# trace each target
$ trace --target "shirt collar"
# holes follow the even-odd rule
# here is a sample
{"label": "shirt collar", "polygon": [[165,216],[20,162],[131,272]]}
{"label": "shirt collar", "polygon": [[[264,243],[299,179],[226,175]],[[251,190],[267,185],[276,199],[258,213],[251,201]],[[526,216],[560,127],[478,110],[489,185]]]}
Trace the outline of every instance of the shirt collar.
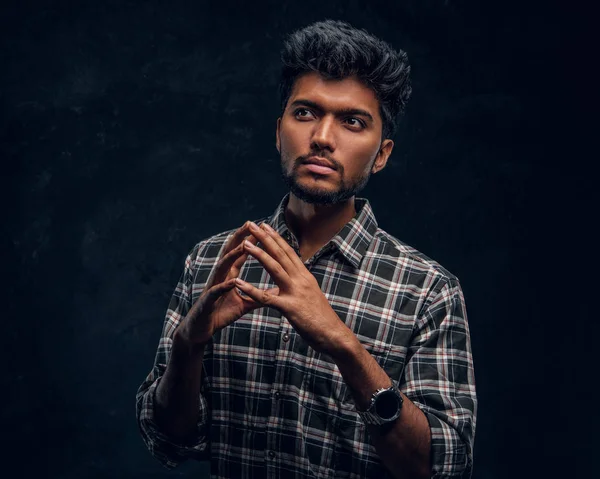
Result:
{"label": "shirt collar", "polygon": [[[355,203],[356,215],[332,238],[328,244],[338,249],[342,256],[356,268],[358,268],[368,248],[374,237],[378,227],[374,213],[369,202],[366,198],[355,198]],[[283,198],[274,212],[267,220],[270,226],[274,229],[285,239],[290,243],[294,234],[289,230],[285,221],[285,209],[289,201],[290,193],[288,192]]]}

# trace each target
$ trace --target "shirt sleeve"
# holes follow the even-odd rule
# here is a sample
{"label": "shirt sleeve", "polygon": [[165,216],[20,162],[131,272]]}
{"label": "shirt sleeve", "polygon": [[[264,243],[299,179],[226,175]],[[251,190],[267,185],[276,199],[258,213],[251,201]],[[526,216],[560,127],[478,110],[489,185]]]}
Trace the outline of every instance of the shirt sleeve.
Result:
{"label": "shirt sleeve", "polygon": [[196,245],[186,258],[184,271],[181,276],[169,303],[162,333],[156,354],[153,368],[139,388],[136,395],[136,417],[143,441],[153,456],[166,468],[171,469],[188,459],[192,457],[204,461],[208,445],[206,427],[208,420],[208,405],[204,396],[200,394],[200,409],[196,432],[196,436],[188,443],[183,444],[173,440],[160,430],[155,422],[154,415],[154,405],[156,389],[166,369],[169,360],[172,347],[172,339],[174,331],[191,308],[192,265],[200,245]]}
{"label": "shirt sleeve", "polygon": [[473,463],[473,443],[475,431],[477,404],[473,363],[464,297],[458,281],[443,279],[432,292],[432,298],[418,318],[405,369],[405,384],[400,387],[406,396],[425,413],[431,429],[431,454],[432,478],[471,478]]}

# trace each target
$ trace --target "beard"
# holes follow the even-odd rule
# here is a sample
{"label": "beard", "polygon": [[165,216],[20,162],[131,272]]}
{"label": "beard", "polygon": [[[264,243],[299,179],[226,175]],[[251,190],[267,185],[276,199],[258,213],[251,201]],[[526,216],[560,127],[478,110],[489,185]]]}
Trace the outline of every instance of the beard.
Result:
{"label": "beard", "polygon": [[290,173],[286,172],[285,165],[281,161],[281,177],[291,193],[304,202],[317,205],[333,205],[348,200],[364,189],[370,179],[372,172],[371,166],[368,174],[353,178],[348,181],[344,179],[344,171],[340,164],[335,163],[341,179],[341,183],[339,188],[333,191],[314,187],[307,187],[299,183],[298,178],[298,170],[302,163],[304,157],[300,157],[294,164]]}

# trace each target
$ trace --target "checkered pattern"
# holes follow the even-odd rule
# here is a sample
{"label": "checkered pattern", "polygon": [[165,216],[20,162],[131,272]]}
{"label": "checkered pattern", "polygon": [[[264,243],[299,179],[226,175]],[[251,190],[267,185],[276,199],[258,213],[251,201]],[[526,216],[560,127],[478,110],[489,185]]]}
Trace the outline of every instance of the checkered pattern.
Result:
{"label": "checkered pattern", "polygon": [[[177,444],[158,430],[153,418],[154,393],[168,363],[175,329],[202,292],[233,229],[198,243],[187,256],[184,270],[170,302],[153,369],[141,385],[136,396],[138,422],[144,441],[152,454],[168,469],[191,457],[211,462],[211,478],[302,478],[323,477],[350,478],[391,477],[377,455],[336,364],[330,358],[311,349],[277,310],[265,307],[253,311],[217,333],[207,347],[204,358],[201,403],[196,440],[190,444]],[[370,203],[365,198],[355,198],[357,215],[305,264],[318,281],[331,306],[403,392],[427,416],[432,432],[432,465],[435,478],[470,477],[477,404],[469,333],[463,295],[457,278],[429,258],[378,228]],[[264,290],[276,286],[257,259],[249,256],[240,273],[241,278]],[[287,228],[283,214],[290,194],[285,196],[272,216],[255,221],[267,222],[299,252],[297,240]]]}

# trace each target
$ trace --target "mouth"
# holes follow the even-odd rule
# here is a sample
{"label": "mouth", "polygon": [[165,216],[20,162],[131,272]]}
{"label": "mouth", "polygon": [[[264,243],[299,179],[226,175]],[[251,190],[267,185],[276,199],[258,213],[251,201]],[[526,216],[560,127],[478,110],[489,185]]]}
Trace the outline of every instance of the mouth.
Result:
{"label": "mouth", "polygon": [[320,157],[312,156],[303,162],[307,169],[315,173],[322,174],[332,174],[335,170],[335,166],[329,161],[325,159]]}

